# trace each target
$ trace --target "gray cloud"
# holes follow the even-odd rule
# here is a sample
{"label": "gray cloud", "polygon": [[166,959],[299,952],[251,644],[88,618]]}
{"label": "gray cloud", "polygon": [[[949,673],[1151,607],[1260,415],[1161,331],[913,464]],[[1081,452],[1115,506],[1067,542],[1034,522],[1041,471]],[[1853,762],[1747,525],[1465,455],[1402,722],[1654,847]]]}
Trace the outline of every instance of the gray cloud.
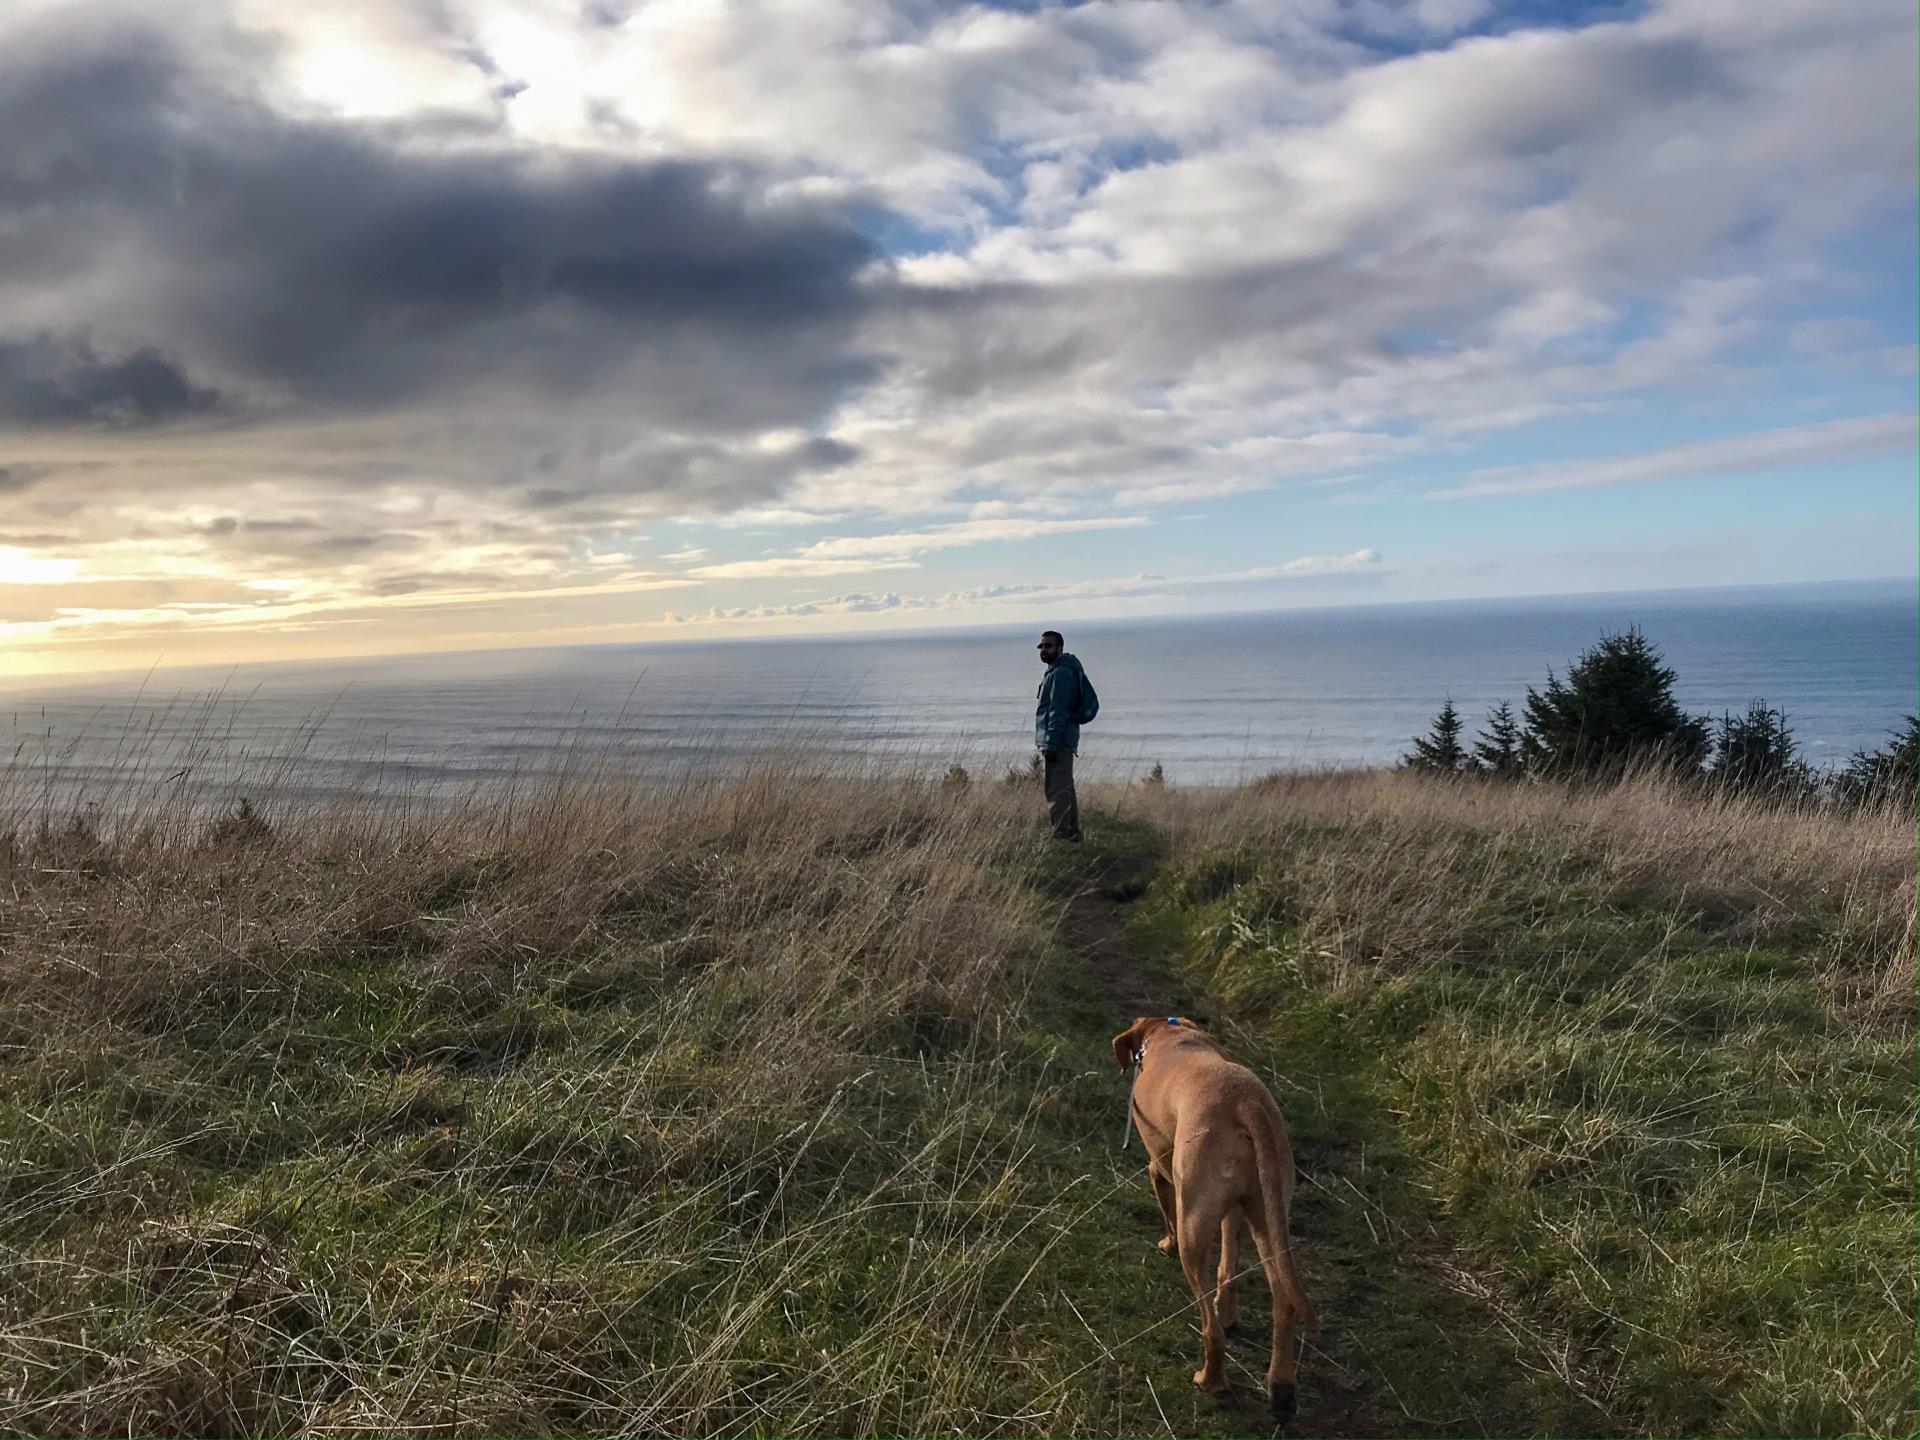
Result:
{"label": "gray cloud", "polygon": [[1478,472],[1468,483],[1427,493],[1424,498],[1442,500],[1548,492],[1832,464],[1911,452],[1920,438],[1920,418],[1908,413],[1864,417],[1739,435],[1604,460],[1525,467],[1504,467]]}
{"label": "gray cloud", "polygon": [[218,398],[215,391],[193,384],[181,368],[148,345],[114,360],[102,359],[83,336],[60,342],[45,334],[18,341],[0,340],[0,420],[22,424],[95,423],[119,427],[147,424],[209,410]]}
{"label": "gray cloud", "polygon": [[44,465],[22,464],[0,465],[0,494],[19,493],[36,484],[53,473],[53,467]]}
{"label": "gray cloud", "polygon": [[[189,57],[182,42],[152,28],[71,23],[11,37],[0,83],[0,215],[0,420],[64,427],[144,425],[217,409],[239,424],[382,415],[454,404],[483,436],[474,447],[436,436],[441,466],[462,483],[505,484],[545,456],[566,481],[533,488],[536,501],[558,503],[566,494],[663,492],[688,474],[647,442],[656,427],[695,437],[719,472],[729,441],[773,427],[812,428],[839,396],[872,378],[878,362],[854,343],[865,299],[858,279],[877,254],[838,203],[770,196],[770,177],[743,162],[627,159],[532,150],[495,136],[453,147],[432,125],[368,124],[282,114],[251,93],[214,44]],[[743,496],[772,493],[793,473],[849,458],[846,448],[820,440],[782,467],[759,462],[729,482]],[[333,434],[335,453],[374,438]],[[23,315],[40,320],[30,333],[5,333]]]}

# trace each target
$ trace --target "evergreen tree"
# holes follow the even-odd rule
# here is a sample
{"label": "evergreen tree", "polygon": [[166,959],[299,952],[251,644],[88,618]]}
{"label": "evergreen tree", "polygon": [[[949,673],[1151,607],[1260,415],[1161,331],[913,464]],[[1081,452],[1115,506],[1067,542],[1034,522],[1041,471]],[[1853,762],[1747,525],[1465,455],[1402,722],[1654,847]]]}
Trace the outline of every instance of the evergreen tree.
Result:
{"label": "evergreen tree", "polygon": [[1859,804],[1894,800],[1914,809],[1920,802],[1920,717],[1908,715],[1903,730],[1892,733],[1888,744],[1875,751],[1857,751],[1836,782],[1838,795],[1845,802]]}
{"label": "evergreen tree", "polygon": [[1803,798],[1814,789],[1814,775],[1800,757],[1784,713],[1755,700],[1743,717],[1723,716],[1718,727],[1709,772],[1711,780],[1725,788],[1782,799]]}
{"label": "evergreen tree", "polygon": [[1521,731],[1510,705],[1503,701],[1489,713],[1487,725],[1474,746],[1472,764],[1475,769],[1497,778],[1516,778],[1524,772]]}
{"label": "evergreen tree", "polygon": [[1428,736],[1412,738],[1413,749],[1402,758],[1402,765],[1408,769],[1431,773],[1458,773],[1466,767],[1469,758],[1461,744],[1462,723],[1456,708],[1449,698],[1435,719]]}
{"label": "evergreen tree", "polygon": [[1527,691],[1523,756],[1528,772],[1563,776],[1616,774],[1633,762],[1655,762],[1695,775],[1710,746],[1706,724],[1682,711],[1671,694],[1675,671],[1661,663],[1658,651],[1635,626],[1623,634],[1604,634],[1597,645],[1583,653],[1570,668],[1564,683],[1550,672],[1544,691]]}

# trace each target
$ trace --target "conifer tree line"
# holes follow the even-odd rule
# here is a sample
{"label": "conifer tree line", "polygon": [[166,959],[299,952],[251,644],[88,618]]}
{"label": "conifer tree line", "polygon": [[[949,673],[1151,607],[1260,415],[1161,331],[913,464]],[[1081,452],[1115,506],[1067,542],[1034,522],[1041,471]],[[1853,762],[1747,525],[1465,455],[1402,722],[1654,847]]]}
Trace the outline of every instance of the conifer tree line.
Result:
{"label": "conifer tree line", "polygon": [[1895,800],[1913,806],[1920,783],[1920,718],[1911,715],[1880,749],[1858,751],[1844,768],[1819,772],[1802,757],[1783,711],[1756,699],[1742,715],[1724,714],[1717,720],[1687,714],[1673,697],[1674,672],[1638,627],[1605,635],[1568,667],[1564,680],[1550,670],[1543,688],[1528,687],[1520,716],[1504,701],[1492,708],[1478,736],[1468,741],[1465,721],[1449,697],[1425,736],[1415,736],[1401,767],[1431,774],[1474,775],[1494,779],[1607,779],[1634,767],[1656,767],[1724,789],[1792,801],[1826,798],[1853,804]]}

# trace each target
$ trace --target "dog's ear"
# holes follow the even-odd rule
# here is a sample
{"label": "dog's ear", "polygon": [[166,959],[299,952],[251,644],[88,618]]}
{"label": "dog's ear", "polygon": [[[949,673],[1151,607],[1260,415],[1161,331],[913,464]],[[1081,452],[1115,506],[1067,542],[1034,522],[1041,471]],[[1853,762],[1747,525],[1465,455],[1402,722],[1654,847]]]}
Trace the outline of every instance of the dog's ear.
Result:
{"label": "dog's ear", "polygon": [[1132,1068],[1137,1062],[1141,1046],[1142,1032],[1148,1021],[1143,1018],[1137,1019],[1128,1029],[1113,1038],[1113,1050],[1116,1062],[1123,1071]]}

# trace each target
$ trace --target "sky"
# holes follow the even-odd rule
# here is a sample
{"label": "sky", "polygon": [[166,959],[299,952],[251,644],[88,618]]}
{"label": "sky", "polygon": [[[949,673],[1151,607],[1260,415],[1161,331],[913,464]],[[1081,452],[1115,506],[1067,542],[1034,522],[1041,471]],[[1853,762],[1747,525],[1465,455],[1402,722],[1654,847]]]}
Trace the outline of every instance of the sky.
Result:
{"label": "sky", "polygon": [[1404,0],[952,4],[837,0],[229,0],[0,6],[0,676],[506,646],[841,631],[1915,574],[1916,12],[1911,0],[1683,0],[1638,4]]}

